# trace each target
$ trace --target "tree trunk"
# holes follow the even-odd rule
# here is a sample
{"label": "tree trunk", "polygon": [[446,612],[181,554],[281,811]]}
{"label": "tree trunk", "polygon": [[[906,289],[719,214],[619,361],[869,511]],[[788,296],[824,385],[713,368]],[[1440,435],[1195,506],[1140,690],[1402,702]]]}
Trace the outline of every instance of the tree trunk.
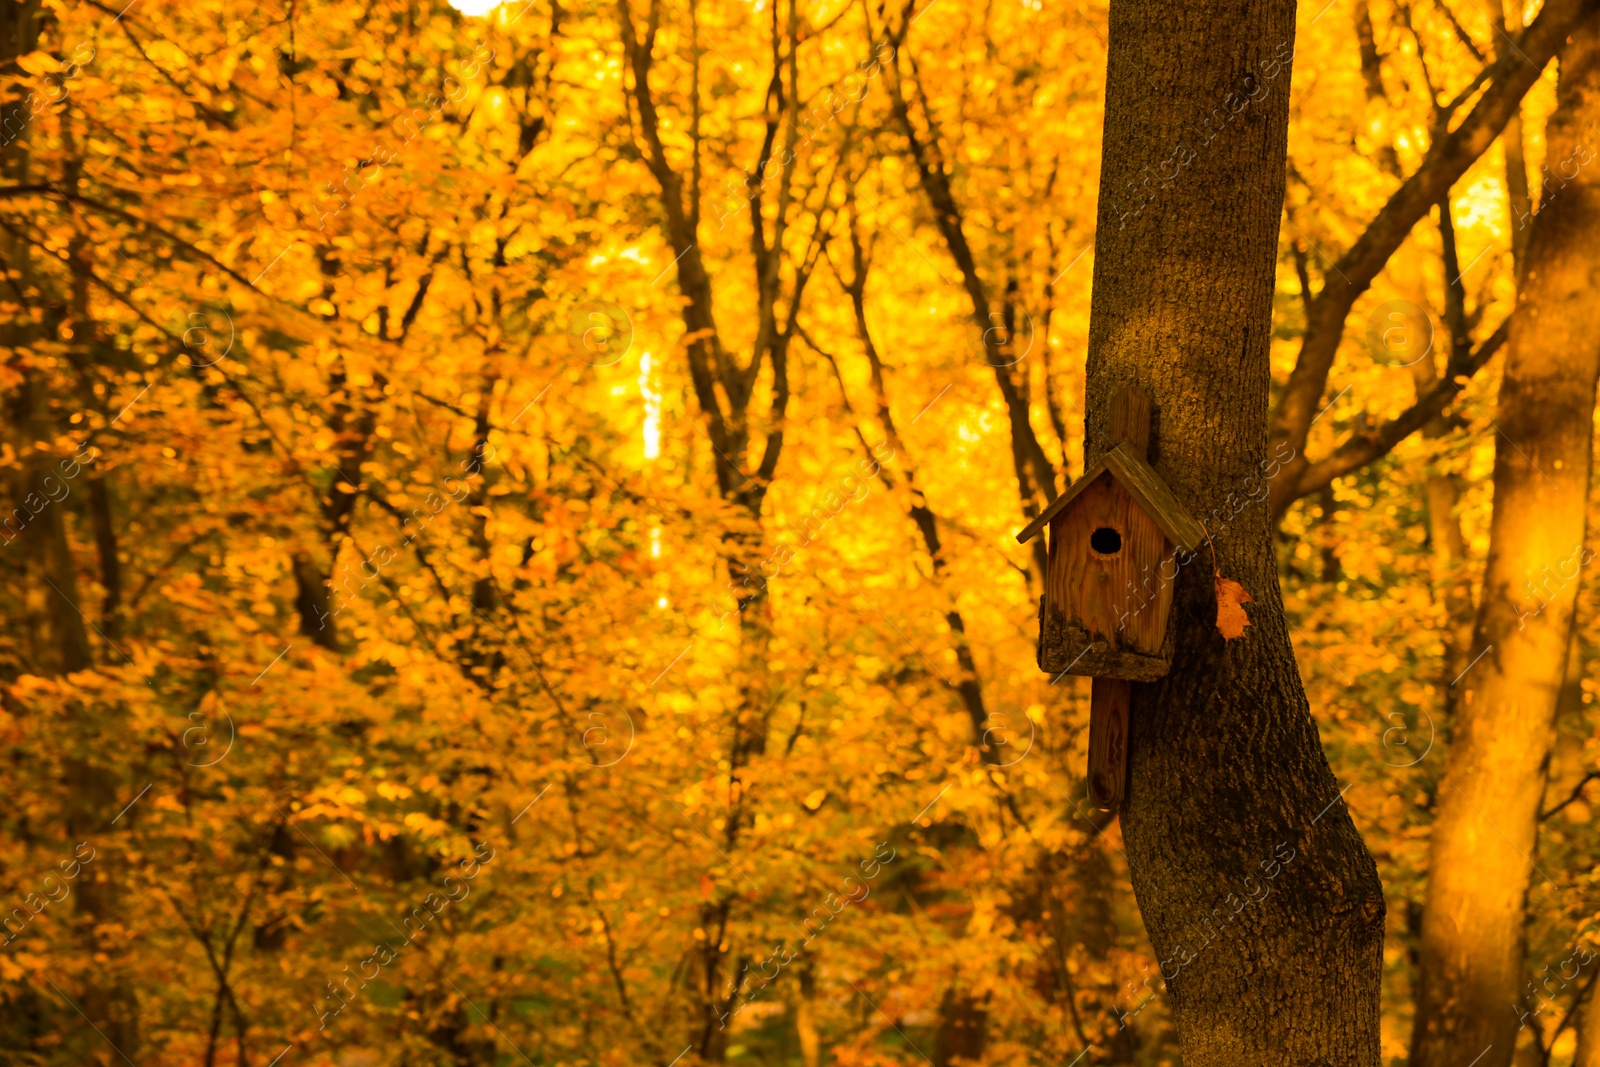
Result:
{"label": "tree trunk", "polygon": [[1600,1067],[1600,989],[1592,988],[1593,983],[1586,999],[1579,1008],[1576,1047],[1572,1067]]}
{"label": "tree trunk", "polygon": [[[1452,684],[1467,667],[1473,633],[1473,605],[1466,544],[1456,512],[1460,497],[1459,477],[1433,468],[1427,474],[1424,493],[1435,595],[1441,595],[1445,610],[1444,647],[1439,685],[1446,725],[1452,721],[1459,690]],[[1446,330],[1444,349],[1446,374],[1470,354],[1473,349],[1450,199],[1447,194],[1438,204],[1443,269],[1446,280],[1444,321]],[[1439,370],[1431,350],[1410,366],[1417,399],[1421,401],[1439,386]],[[1438,441],[1458,429],[1461,419],[1440,412],[1422,426],[1423,438]]]}
{"label": "tree trunk", "polygon": [[[1527,175],[1523,124],[1520,107],[1508,122],[1502,134],[1508,202],[1512,225],[1511,240],[1515,276],[1521,277],[1525,262],[1533,205]],[[1502,20],[1503,34],[1495,39],[1497,59],[1504,55],[1506,45],[1523,31],[1523,5],[1521,0],[1502,0]]]}
{"label": "tree trunk", "polygon": [[1457,685],[1462,690],[1433,827],[1429,886],[1421,942],[1421,968],[1412,1067],[1459,1067],[1482,1055],[1477,1067],[1502,1067],[1511,1062],[1523,982],[1525,903],[1533,872],[1540,804],[1583,563],[1596,376],[1600,363],[1600,181],[1584,142],[1600,117],[1600,19],[1582,20],[1562,57],[1557,103],[1546,134],[1552,177],[1533,225],[1498,404],[1491,538],[1473,644],[1474,663]]}
{"label": "tree trunk", "polygon": [[1106,449],[1110,400],[1121,387],[1137,384],[1154,398],[1151,461],[1189,511],[1207,521],[1221,573],[1242,583],[1255,599],[1246,635],[1225,644],[1217,629],[1210,555],[1191,556],[1179,572],[1173,607],[1177,654],[1165,680],[1134,686],[1129,754],[1130,780],[1122,814],[1133,887],[1165,976],[1186,1067],[1249,1063],[1376,1065],[1379,1059],[1380,966],[1385,909],[1376,867],[1342,804],[1308,709],[1283,611],[1263,494],[1282,457],[1267,455],[1269,339],[1285,156],[1295,5],[1285,0],[1152,5],[1112,0],[1102,174],[1088,362],[1088,455]]}
{"label": "tree trunk", "polygon": [[[31,247],[21,237],[0,237],[0,260],[11,273],[10,294],[47,309],[38,324],[22,316],[0,327],[0,346],[10,350],[11,368],[19,380],[0,408],[10,419],[6,431],[20,464],[10,480],[7,536],[18,540],[23,572],[19,585],[30,626],[23,639],[33,672],[50,678],[87,670],[95,664],[67,519],[71,487],[65,487],[63,462],[78,463],[55,450],[62,431],[48,373],[17,352],[57,333],[67,303],[50,291],[48,279],[34,268]],[[100,863],[85,872],[73,890],[83,948],[97,963],[81,977],[72,1009],[57,1000],[49,1010],[74,1030],[66,1049],[83,1058],[85,1049],[109,1042],[122,1060],[139,1053],[139,1003],[133,987],[123,979],[125,954],[98,930],[122,918],[121,888]],[[62,817],[66,842],[96,840],[117,810],[116,776],[96,763],[93,742],[98,724],[81,706],[62,755]],[[15,73],[17,58],[41,47],[59,47],[48,39],[53,14],[37,0],[0,4],[0,73]],[[12,137],[0,159],[0,175],[11,185],[35,180],[31,145],[36,98],[25,93],[0,99],[6,135]],[[81,345],[93,334],[81,321],[74,323]],[[90,1017],[94,1029],[85,1030],[75,1022],[78,1010]],[[113,645],[106,652],[111,663],[127,662]],[[3,1006],[0,1015],[11,1015],[13,1007]]]}
{"label": "tree trunk", "polygon": [[[6,489],[5,541],[20,541],[26,577],[20,585],[30,624],[25,635],[32,672],[48,676],[83,670],[92,663],[64,516],[64,497],[53,496],[61,484],[54,448],[37,444],[57,439],[45,377],[23,353],[48,334],[53,339],[56,320],[46,313],[43,325],[19,314],[0,328],[0,343],[7,349],[11,372],[20,379],[8,400],[8,436],[19,461]],[[11,186],[32,181],[30,148],[34,94],[27,93],[0,100],[10,141],[0,162],[0,174]],[[8,2],[0,13],[0,72],[15,73],[15,58],[36,50],[47,16],[35,0],[25,3]],[[0,254],[5,270],[14,272],[7,289],[9,297],[25,304],[40,304],[39,279],[32,265],[32,250],[24,239],[8,234],[0,238]]]}
{"label": "tree trunk", "polygon": [[960,992],[953,988],[946,991],[940,1006],[932,1059],[933,1067],[955,1067],[959,1064],[981,1062],[986,1044],[987,1011],[970,993]]}
{"label": "tree trunk", "polygon": [[799,973],[799,998],[796,1004],[796,1026],[803,1067],[821,1067],[821,1036],[816,1017],[815,1003],[816,997],[814,967],[809,961],[801,966]]}

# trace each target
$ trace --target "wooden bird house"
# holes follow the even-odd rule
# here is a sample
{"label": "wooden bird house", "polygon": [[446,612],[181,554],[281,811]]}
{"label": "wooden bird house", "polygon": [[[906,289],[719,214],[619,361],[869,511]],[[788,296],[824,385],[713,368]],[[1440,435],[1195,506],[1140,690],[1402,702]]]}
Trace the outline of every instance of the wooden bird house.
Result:
{"label": "wooden bird house", "polygon": [[1179,550],[1192,555],[1206,542],[1205,530],[1177,501],[1166,484],[1146,461],[1151,411],[1147,394],[1129,387],[1112,399],[1109,448],[1060,497],[1016,536],[1024,544],[1048,526],[1047,576],[1039,614],[1038,666],[1044,671],[1092,676],[1088,780],[1091,798],[1100,809],[1117,809],[1123,797],[1131,681],[1153,681],[1167,674],[1174,654],[1170,612]]}
{"label": "wooden bird house", "polygon": [[1178,549],[1192,554],[1205,544],[1205,530],[1182,506],[1145,459],[1149,420],[1148,398],[1134,390],[1125,390],[1112,402],[1112,437],[1116,443],[1016,537],[1024,543],[1048,526],[1048,572],[1040,609],[1038,667],[1048,672],[1151,681],[1168,673],[1173,651],[1169,620]]}

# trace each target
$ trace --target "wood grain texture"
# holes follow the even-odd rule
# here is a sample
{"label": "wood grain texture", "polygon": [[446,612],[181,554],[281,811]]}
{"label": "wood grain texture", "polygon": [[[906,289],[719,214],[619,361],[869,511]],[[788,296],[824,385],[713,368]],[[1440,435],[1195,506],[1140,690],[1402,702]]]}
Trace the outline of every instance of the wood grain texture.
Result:
{"label": "wood grain texture", "polygon": [[1092,683],[1087,782],[1091,800],[1100,810],[1117,810],[1122,801],[1126,776],[1126,755],[1132,682],[1118,678],[1096,677]]}
{"label": "wood grain texture", "polygon": [[[1102,811],[1119,809],[1124,791],[1131,683],[1120,676],[1095,676],[1091,690],[1090,728],[1086,777],[1091,802]],[[1111,437],[1140,460],[1149,452],[1150,397],[1142,390],[1131,385],[1118,392],[1111,404]],[[1132,558],[1133,545],[1126,539],[1117,554],[1138,570],[1138,561]],[[1051,544],[1055,545],[1066,532],[1066,521],[1052,529]],[[1162,609],[1153,625],[1166,632],[1166,610]],[[1092,562],[1105,561],[1106,555],[1093,549],[1092,541],[1088,555]],[[1128,496],[1121,485],[1111,484],[1112,496]],[[1051,578],[1059,576],[1065,567],[1051,566]],[[1125,621],[1126,602],[1119,609],[1119,621]],[[1138,615],[1147,615],[1142,604]],[[1091,538],[1095,528],[1090,518]],[[1161,548],[1168,542],[1162,537]]]}
{"label": "wood grain texture", "polygon": [[1112,442],[1121,443],[1127,451],[1141,459],[1148,459],[1150,439],[1151,403],[1149,395],[1141,388],[1130,385],[1119,391],[1112,399],[1109,416],[1110,420],[1109,437]]}
{"label": "wood grain texture", "polygon": [[[1060,513],[1051,525],[1047,602],[1069,622],[1081,625],[1093,640],[1117,649],[1159,656],[1164,642],[1174,569],[1169,544],[1164,534],[1128,491],[1107,471],[1080,493],[1073,506]],[[1113,554],[1098,553],[1090,545],[1091,534],[1102,527],[1116,530],[1121,540],[1121,548]]]}

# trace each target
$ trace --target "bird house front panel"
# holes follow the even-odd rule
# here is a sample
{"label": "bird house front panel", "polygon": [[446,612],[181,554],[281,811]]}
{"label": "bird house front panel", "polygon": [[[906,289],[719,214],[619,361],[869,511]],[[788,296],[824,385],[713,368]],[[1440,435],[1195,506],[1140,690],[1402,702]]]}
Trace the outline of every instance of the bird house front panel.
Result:
{"label": "bird house front panel", "polygon": [[[1158,678],[1170,653],[1165,647],[1173,581],[1172,546],[1155,521],[1108,471],[1097,477],[1050,523],[1049,570],[1044,607],[1046,631],[1055,631],[1061,640],[1050,642],[1065,662],[1047,663],[1041,647],[1041,667],[1087,674],[1102,672],[1109,658],[1128,663],[1116,672]],[[1142,657],[1156,657],[1159,662],[1140,664]]]}
{"label": "bird house front panel", "polygon": [[1171,580],[1162,581],[1163,562],[1172,554],[1164,535],[1128,492],[1107,473],[1098,477],[1052,525],[1049,552],[1049,604],[1102,640],[1133,651],[1158,654],[1165,639],[1165,621],[1171,595]]}

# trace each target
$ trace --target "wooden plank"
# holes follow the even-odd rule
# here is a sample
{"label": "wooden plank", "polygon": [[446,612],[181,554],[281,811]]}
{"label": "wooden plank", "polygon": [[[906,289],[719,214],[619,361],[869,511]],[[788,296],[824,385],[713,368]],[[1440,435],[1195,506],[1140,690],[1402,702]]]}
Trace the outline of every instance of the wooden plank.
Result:
{"label": "wooden plank", "polygon": [[1098,809],[1115,810],[1119,808],[1125,791],[1129,711],[1131,699],[1131,682],[1121,679],[1097,677],[1092,681],[1087,775],[1090,798]]}
{"label": "wooden plank", "polygon": [[1064,493],[1060,496],[1016,535],[1018,543],[1025,543],[1039,532],[1054,517],[1107,470],[1107,461],[1103,458],[1087,468],[1082,476],[1071,484]]}
{"label": "wooden plank", "polygon": [[1111,445],[1123,444],[1128,451],[1142,459],[1148,458],[1149,435],[1151,416],[1151,403],[1149,395],[1137,386],[1126,386],[1113,397],[1110,405],[1109,436]]}
{"label": "wooden plank", "polygon": [[1053,503],[1042,513],[1033,519],[1015,536],[1018,543],[1025,543],[1038,534],[1055,514],[1065,506],[1065,500],[1059,497],[1057,501]]}

